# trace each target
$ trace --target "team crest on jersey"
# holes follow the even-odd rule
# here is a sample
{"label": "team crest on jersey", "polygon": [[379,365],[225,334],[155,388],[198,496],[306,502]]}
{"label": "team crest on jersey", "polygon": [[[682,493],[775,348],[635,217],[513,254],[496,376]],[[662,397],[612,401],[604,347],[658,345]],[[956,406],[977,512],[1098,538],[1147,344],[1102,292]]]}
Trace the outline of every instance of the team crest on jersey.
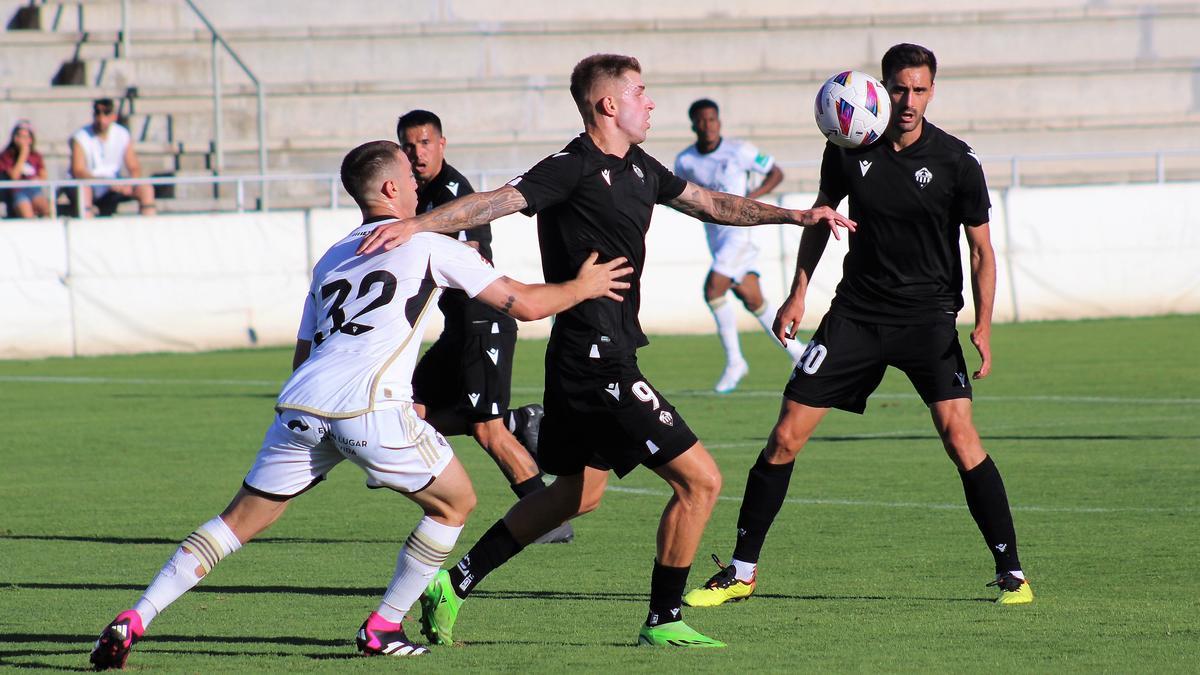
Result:
{"label": "team crest on jersey", "polygon": [[933,180],[933,174],[928,168],[923,167],[914,173],[914,177],[920,188],[923,189]]}
{"label": "team crest on jersey", "polygon": [[644,181],[644,174],[641,168],[634,163],[632,166],[634,172],[639,179],[640,180]]}
{"label": "team crest on jersey", "polygon": [[674,421],[671,413],[666,410],[660,411],[659,418],[660,422],[667,426],[673,426]]}

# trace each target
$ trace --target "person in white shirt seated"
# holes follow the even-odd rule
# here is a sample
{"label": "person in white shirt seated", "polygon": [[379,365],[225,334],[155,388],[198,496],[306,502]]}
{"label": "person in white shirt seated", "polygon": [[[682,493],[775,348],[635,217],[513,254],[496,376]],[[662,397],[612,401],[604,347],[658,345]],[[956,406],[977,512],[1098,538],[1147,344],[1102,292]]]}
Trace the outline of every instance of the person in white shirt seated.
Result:
{"label": "person in white shirt seated", "polygon": [[[117,122],[117,113],[113,100],[109,98],[93,100],[93,122],[75,132],[70,139],[71,154],[69,176],[78,179],[111,178],[135,178],[141,176],[141,168],[129,130]],[[157,213],[153,188],[150,184],[81,186],[77,195],[81,202],[79,212],[82,216],[93,215],[109,216],[115,213],[120,203],[134,200],[138,202],[140,215],[153,215]],[[76,190],[68,189],[74,202]]]}

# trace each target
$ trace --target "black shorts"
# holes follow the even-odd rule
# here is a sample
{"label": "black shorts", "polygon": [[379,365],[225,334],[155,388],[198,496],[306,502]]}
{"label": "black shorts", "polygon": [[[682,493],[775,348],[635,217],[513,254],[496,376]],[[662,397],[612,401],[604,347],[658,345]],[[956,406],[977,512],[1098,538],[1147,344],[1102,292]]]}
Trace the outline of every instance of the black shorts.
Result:
{"label": "black shorts", "polygon": [[462,415],[468,423],[483,422],[501,417],[507,412],[510,402],[513,357],[515,352],[517,334],[515,321],[510,320],[469,324],[461,331],[443,332],[417,363],[413,377],[414,400],[432,410],[452,410]]}
{"label": "black shorts", "polygon": [[648,382],[639,370],[635,356],[600,358],[563,358],[552,345],[546,355],[545,415],[541,425],[538,460],[543,471],[555,475],[575,475],[588,466],[603,470],[611,470],[622,478],[640,464],[652,469],[668,463],[696,444],[698,439],[670,402]]}
{"label": "black shorts", "polygon": [[816,407],[830,407],[861,414],[865,410],[867,399],[880,383],[888,366],[894,366],[905,373],[926,404],[960,398],[972,398],[972,388],[953,319],[921,324],[899,326],[865,322],[831,314],[826,314],[793,372],[784,392],[786,398],[800,404]]}

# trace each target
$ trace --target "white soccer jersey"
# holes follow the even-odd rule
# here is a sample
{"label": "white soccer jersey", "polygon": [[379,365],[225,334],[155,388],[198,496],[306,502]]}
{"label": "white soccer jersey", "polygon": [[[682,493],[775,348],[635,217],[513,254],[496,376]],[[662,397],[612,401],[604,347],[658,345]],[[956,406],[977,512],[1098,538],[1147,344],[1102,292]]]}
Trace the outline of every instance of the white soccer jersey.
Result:
{"label": "white soccer jersey", "polygon": [[676,156],[674,172],[679,176],[706,189],[743,196],[747,194],[749,173],[766,175],[774,165],[774,158],[760,153],[754,145],[744,141],[723,138],[716,149],[708,153],[700,153],[694,143]]}
{"label": "white soccer jersey", "polygon": [[[754,145],[740,140],[723,138],[716,149],[708,153],[701,153],[694,143],[676,156],[674,172],[679,176],[706,189],[742,196],[747,195],[750,173],[765,175],[774,167],[774,157],[760,153]],[[714,259],[713,271],[738,281],[747,273],[755,270],[758,248],[754,246],[752,228],[726,226],[705,222],[707,242]]]}
{"label": "white soccer jersey", "polygon": [[412,401],[412,377],[426,323],[442,287],[461,289],[473,298],[501,276],[472,248],[440,234],[420,233],[391,251],[364,256],[354,255],[361,240],[383,221],[361,226],[328,250],[315,267],[298,337],[313,342],[312,353],[285,384],[275,407],[304,411],[327,418],[346,418],[361,415],[388,401]]}

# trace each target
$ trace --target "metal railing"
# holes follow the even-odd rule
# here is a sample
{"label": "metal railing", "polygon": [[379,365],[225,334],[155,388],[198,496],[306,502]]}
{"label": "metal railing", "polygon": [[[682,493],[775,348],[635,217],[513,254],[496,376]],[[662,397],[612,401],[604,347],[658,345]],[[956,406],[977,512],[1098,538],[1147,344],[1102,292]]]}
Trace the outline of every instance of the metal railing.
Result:
{"label": "metal railing", "polygon": [[[989,155],[979,156],[982,162],[992,164],[1007,164],[1009,167],[1007,187],[1020,187],[1022,183],[1022,173],[1030,164],[1049,162],[1077,162],[1081,163],[1098,161],[1150,159],[1154,160],[1154,183],[1167,183],[1167,159],[1174,157],[1200,157],[1200,148],[1160,150],[1054,153],[1031,155]],[[818,169],[821,163],[819,159],[812,160],[778,162],[781,168],[797,168]]]}
{"label": "metal railing", "polygon": [[[31,187],[48,189],[49,194],[57,197],[62,189],[76,189],[75,204],[81,206],[78,189],[87,186],[136,185],[146,184],[158,186],[203,185],[232,185],[235,189],[234,210],[240,213],[249,210],[269,211],[268,193],[270,184],[310,182],[322,185],[320,189],[326,196],[321,202],[331,208],[339,208],[344,200],[339,173],[264,174],[204,176],[164,176],[129,178],[60,179],[12,181],[0,180],[0,190]],[[1030,155],[1005,155],[983,156],[982,161],[992,163],[1007,163],[1010,167],[1010,187],[1020,187],[1022,169],[1035,162],[1069,161],[1082,162],[1104,160],[1153,159],[1155,168],[1153,183],[1167,183],[1167,164],[1169,158],[1189,156],[1200,158],[1200,149]],[[479,191],[495,189],[521,173],[524,169],[481,169],[465,172]],[[819,159],[778,163],[784,168],[819,168]],[[258,201],[252,209],[247,206],[247,186],[258,186]],[[57,199],[50,200],[51,216],[58,217]],[[74,216],[82,215],[77,210]]]}
{"label": "metal railing", "polygon": [[[224,176],[163,176],[127,178],[60,179],[9,181],[0,181],[0,190],[20,189],[29,187],[47,189],[51,218],[60,216],[56,197],[67,190],[75,189],[74,202],[76,210],[73,217],[86,217],[82,212],[83,204],[79,188],[98,186],[134,186],[141,185],[164,186],[193,185],[233,185],[235,189],[234,210],[239,213],[249,210],[269,211],[267,196],[269,183],[308,181],[327,184],[330,208],[337,208],[340,204],[341,186],[339,174],[318,173],[313,174],[234,175]],[[247,209],[247,185],[259,185],[259,194],[255,209]]]}
{"label": "metal railing", "polygon": [[[192,0],[183,0],[211,34],[211,59],[213,120],[213,173],[220,176],[224,168],[222,89],[220,53],[221,47],[232,58],[255,87],[257,103],[258,169],[260,175],[267,175],[266,112],[265,87],[207,17]],[[131,40],[129,0],[121,0],[121,25],[118,48],[121,58],[129,58]],[[213,181],[218,184],[224,181]]]}
{"label": "metal railing", "polygon": [[212,97],[213,102],[214,126],[213,151],[214,157],[213,170],[218,176],[223,172],[224,164],[221,65],[219,48],[223,48],[255,86],[257,102],[258,167],[260,176],[267,175],[266,115],[265,87],[211,22],[191,0],[183,0],[210,32],[211,39]]}

